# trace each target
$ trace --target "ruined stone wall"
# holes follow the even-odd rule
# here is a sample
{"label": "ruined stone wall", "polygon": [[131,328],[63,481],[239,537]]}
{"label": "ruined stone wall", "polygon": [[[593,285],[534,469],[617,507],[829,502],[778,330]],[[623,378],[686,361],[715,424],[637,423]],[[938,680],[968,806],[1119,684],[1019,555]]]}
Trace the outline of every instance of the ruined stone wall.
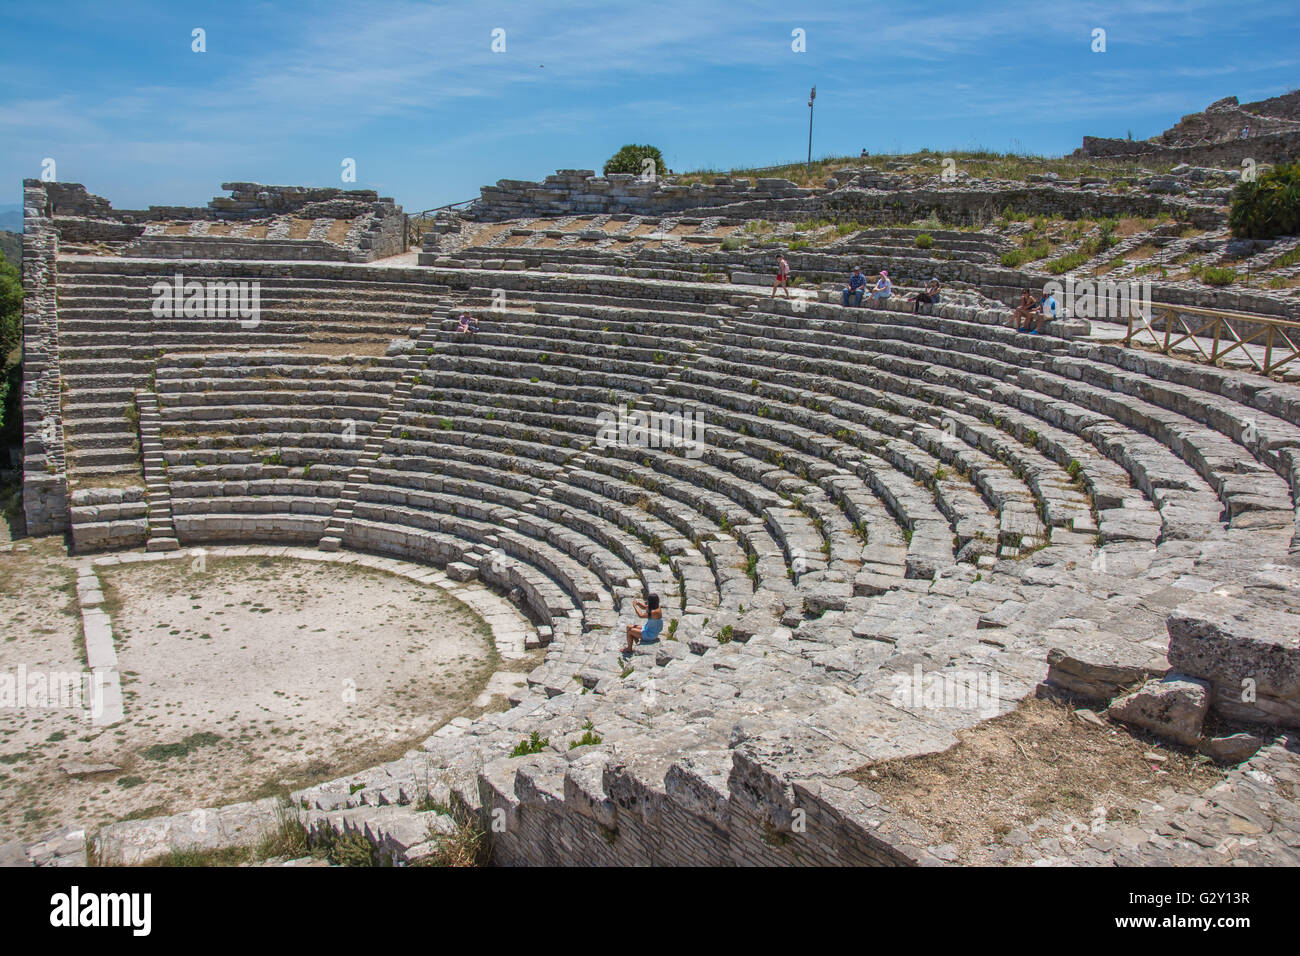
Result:
{"label": "ruined stone wall", "polygon": [[406,250],[406,218],[401,208],[389,199],[376,201],[368,218],[358,218],[349,232],[346,242],[347,247],[359,250],[364,255],[357,257],[364,261],[398,254]]}
{"label": "ruined stone wall", "polygon": [[981,225],[989,223],[1009,207],[1020,213],[1036,215],[1060,215],[1068,219],[1092,218],[1148,217],[1177,212],[1201,228],[1214,228],[1223,225],[1224,216],[1207,207],[1182,200],[1136,192],[1122,193],[1047,184],[1015,186],[991,184],[987,186],[909,189],[890,192],[846,187],[822,195],[808,208],[808,218],[839,217],[880,225],[910,222],[933,215],[947,225]]}
{"label": "ruined stone wall", "polygon": [[52,198],[39,180],[24,180],[23,287],[23,373],[22,402],[24,429],[23,498],[28,534],[41,535],[69,530],[68,492],[64,449],[59,362],[56,259],[60,237],[49,214]]}
{"label": "ruined stone wall", "polygon": [[481,187],[481,197],[466,214],[468,218],[484,221],[498,221],[526,217],[558,217],[574,215],[631,213],[636,215],[661,216],[688,209],[713,208],[743,202],[759,202],[811,196],[814,191],[801,188],[785,179],[759,179],[752,183],[746,179],[719,179],[713,184],[678,185],[671,176],[648,182],[633,174],[614,174],[598,177],[590,170],[560,170],[540,182],[501,180],[495,185]]}
{"label": "ruined stone wall", "polygon": [[[42,183],[58,235],[65,242],[90,243],[128,243],[122,254],[130,256],[227,259],[328,260],[362,262],[399,253],[405,250],[406,218],[400,206],[373,191],[238,183],[223,184],[233,195],[215,198],[205,207],[152,206],[145,210],[114,210],[106,199],[88,193],[83,185],[72,183]],[[210,236],[167,236],[146,234],[149,223],[176,221],[251,221],[291,216],[321,221],[333,219],[354,220],[342,245],[319,239],[288,240],[288,232],[263,240]]]}
{"label": "ruined stone wall", "polygon": [[1257,163],[1285,163],[1300,160],[1300,132],[1288,131],[1221,142],[1187,146],[1166,146],[1144,141],[1084,136],[1082,147],[1074,152],[1076,157],[1123,158],[1140,162],[1237,167],[1246,159],[1252,159]]}
{"label": "ruined stone wall", "polygon": [[595,177],[590,170],[561,170],[540,183],[506,180],[482,188],[482,198],[466,212],[466,218],[483,221],[604,214],[626,214],[662,217],[681,212],[710,213],[732,219],[802,220],[827,217],[852,218],[875,225],[904,223],[933,215],[949,225],[977,225],[990,222],[1008,206],[1025,213],[1071,217],[1147,217],[1178,211],[1203,229],[1222,226],[1224,216],[1207,205],[1145,193],[1117,193],[1070,184],[1010,185],[1002,182],[910,188],[901,177],[866,169],[836,171],[844,180],[831,180],[831,189],[805,189],[783,179],[720,180],[713,184],[678,185],[670,178],[647,183],[630,174]]}
{"label": "ruined stone wall", "polygon": [[262,259],[280,261],[352,261],[367,258],[352,253],[346,248],[318,240],[242,240],[235,238],[203,236],[145,236],[136,240],[122,250],[122,256],[131,257],[218,260]]}
{"label": "ruined stone wall", "polygon": [[346,190],[330,187],[274,186],[255,183],[223,183],[221,188],[232,193],[231,197],[218,197],[209,202],[208,207],[213,218],[224,220],[256,219],[299,212],[306,217],[330,216],[336,218],[353,218],[364,213],[376,203],[392,204],[392,199],[381,199],[374,190]]}
{"label": "ruined stone wall", "polygon": [[926,840],[910,824],[891,818],[875,794],[847,776],[788,781],[743,750],[691,754],[673,761],[637,768],[602,751],[571,760],[552,754],[498,760],[482,769],[477,780],[482,822],[491,834],[494,863],[511,866],[916,866],[939,862],[926,850]]}
{"label": "ruined stone wall", "polygon": [[73,243],[114,242],[129,241],[143,235],[145,226],[113,220],[66,216],[59,216],[54,221],[61,241]]}

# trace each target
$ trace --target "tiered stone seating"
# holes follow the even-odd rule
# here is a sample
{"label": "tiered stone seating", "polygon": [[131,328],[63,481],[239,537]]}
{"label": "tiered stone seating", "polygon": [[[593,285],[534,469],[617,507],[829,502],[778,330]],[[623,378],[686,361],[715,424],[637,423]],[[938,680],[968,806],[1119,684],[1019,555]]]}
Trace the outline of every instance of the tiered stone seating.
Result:
{"label": "tiered stone seating", "polygon": [[221,351],[331,343],[384,342],[423,322],[444,299],[436,287],[396,282],[352,281],[242,273],[238,264],[217,263],[216,277],[259,282],[260,311],[254,325],[234,316],[226,318],[179,317],[158,319],[150,311],[155,297],[149,288],[157,281],[171,282],[176,272],[207,282],[203,263],[174,263],[63,256],[59,265],[61,361],[66,385],[64,411],[68,442],[68,466],[74,480],[89,487],[108,477],[138,473],[139,455],[134,426],[126,413],[136,388],[145,385],[159,355],[170,351]]}
{"label": "tiered stone seating", "polygon": [[399,377],[405,372],[405,361],[379,357],[345,360],[308,353],[244,353],[172,354],[159,361],[155,383],[161,412],[162,434],[174,522],[179,542],[268,540],[317,544],[369,437],[387,408]]}
{"label": "tiered stone seating", "polygon": [[[237,350],[181,341],[153,362],[176,535],[182,543],[230,540],[318,543],[416,558],[517,593],[550,646],[507,712],[449,725],[424,744],[425,754],[298,794],[312,814],[360,807],[354,785],[371,780],[411,804],[423,773],[469,808],[504,809],[513,821],[497,850],[503,862],[546,861],[555,827],[565,826],[572,860],[680,860],[672,826],[686,827],[702,862],[770,860],[754,836],[788,824],[791,784],[823,830],[785,852],[795,862],[931,862],[930,849],[889,810],[868,814],[862,789],[844,775],[874,761],[944,749],[989,711],[910,706],[898,691],[911,671],[996,673],[993,712],[1003,712],[1040,685],[1103,699],[1168,667],[1166,619],[1187,598],[1251,581],[1267,592],[1292,546],[1300,467],[1300,392],[1260,380],[1083,342],[1017,335],[969,307],[943,303],[928,317],[810,301],[793,304],[690,277],[639,277],[596,262],[580,275],[435,266],[429,286],[394,268],[393,286],[453,287],[458,297],[392,356],[347,359],[288,350],[312,342],[311,333],[276,326]],[[702,413],[702,446],[602,445],[599,415],[617,411]],[[658,592],[670,625],[663,641],[618,657],[631,599]],[[554,750],[524,760],[507,756],[532,731],[550,739]],[[570,757],[564,748],[593,726],[608,746]],[[386,295],[376,274],[358,273],[356,297]],[[481,320],[477,334],[454,332],[462,306]],[[617,827],[617,843],[577,818]],[[354,422],[356,441],[344,441],[342,422]]]}

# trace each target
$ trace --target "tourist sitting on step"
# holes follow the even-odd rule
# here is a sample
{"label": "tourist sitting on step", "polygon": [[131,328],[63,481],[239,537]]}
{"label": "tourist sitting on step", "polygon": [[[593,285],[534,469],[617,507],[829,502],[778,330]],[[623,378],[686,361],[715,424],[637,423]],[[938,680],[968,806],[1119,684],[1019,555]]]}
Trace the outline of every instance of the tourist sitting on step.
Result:
{"label": "tourist sitting on step", "polygon": [[626,657],[632,654],[634,643],[638,642],[643,645],[657,643],[663,624],[659,595],[653,593],[648,595],[647,602],[633,601],[633,608],[638,617],[647,618],[644,625],[631,624],[626,627],[626,647],[623,653]]}
{"label": "tourist sitting on step", "polygon": [[929,282],[925,290],[916,294],[911,300],[914,304],[914,314],[919,314],[920,308],[924,305],[932,308],[939,300],[940,284],[938,278],[932,278]]}
{"label": "tourist sitting on step", "polygon": [[1057,303],[1049,288],[1045,287],[1041,298],[1037,300],[1035,313],[1030,323],[1034,327],[1029,330],[1031,334],[1041,334],[1045,332],[1047,322],[1057,317]]}
{"label": "tourist sitting on step", "polygon": [[478,328],[477,320],[471,315],[463,313],[459,317],[459,323],[456,331],[459,333],[472,333],[477,332]]}
{"label": "tourist sitting on step", "polygon": [[789,270],[789,264],[782,254],[777,257],[777,273],[772,292],[771,297],[775,297],[777,288],[780,287],[784,289],[786,297],[789,298],[788,284]]}
{"label": "tourist sitting on step", "polygon": [[842,290],[842,304],[848,307],[851,298],[853,307],[860,306],[866,290],[867,281],[861,270],[861,266],[855,266],[850,277],[848,287]]}
{"label": "tourist sitting on step", "polygon": [[892,284],[886,270],[881,270],[878,280],[872,290],[871,295],[872,300],[882,302],[890,297],[892,293]]}
{"label": "tourist sitting on step", "polygon": [[1028,289],[1023,289],[1019,306],[1013,311],[1011,319],[1011,327],[1018,332],[1028,331],[1034,320],[1034,314],[1037,308],[1037,301],[1033,295]]}

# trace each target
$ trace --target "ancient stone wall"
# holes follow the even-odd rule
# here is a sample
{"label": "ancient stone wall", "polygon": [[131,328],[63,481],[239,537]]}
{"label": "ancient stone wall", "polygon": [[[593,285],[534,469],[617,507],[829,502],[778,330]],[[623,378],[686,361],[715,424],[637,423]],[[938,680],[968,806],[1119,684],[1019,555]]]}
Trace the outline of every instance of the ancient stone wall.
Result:
{"label": "ancient stone wall", "polygon": [[801,188],[785,179],[759,179],[752,183],[746,179],[720,179],[711,185],[698,183],[687,186],[678,184],[670,177],[645,182],[634,174],[613,174],[597,177],[592,170],[559,170],[541,182],[501,180],[494,186],[482,186],[480,199],[470,209],[466,216],[482,221],[500,221],[514,218],[629,213],[638,215],[659,216],[682,210],[720,207],[742,202],[764,203],[774,200],[809,197],[814,191]]}
{"label": "ancient stone wall", "polygon": [[593,214],[665,216],[675,212],[708,210],[731,219],[800,220],[827,217],[854,218],[861,222],[880,225],[904,223],[934,215],[947,225],[977,225],[989,222],[1009,206],[1021,212],[1077,218],[1090,217],[1151,216],[1178,211],[1203,229],[1222,226],[1223,215],[1209,206],[1179,198],[1138,193],[1117,193],[1071,184],[1034,184],[978,183],[910,188],[902,177],[866,168],[839,170],[829,189],[805,189],[783,179],[734,180],[722,179],[712,184],[678,185],[671,177],[648,183],[631,174],[595,177],[590,170],[560,170],[540,183],[506,180],[482,188],[482,197],[465,215],[480,222],[525,218],[554,218]]}
{"label": "ancient stone wall", "polygon": [[60,216],[54,220],[61,241],[74,243],[119,242],[129,241],[143,235],[145,226],[113,220],[66,216]]}
{"label": "ancient stone wall", "polygon": [[222,183],[221,189],[232,192],[231,197],[218,197],[209,202],[208,207],[214,218],[225,220],[255,219],[301,211],[305,217],[330,216],[336,218],[353,218],[363,213],[377,202],[392,203],[391,199],[381,199],[374,190],[345,190],[329,187],[275,186],[252,183]]}
{"label": "ancient stone wall", "polygon": [[387,198],[376,202],[367,218],[358,218],[349,232],[346,243],[349,248],[360,250],[363,255],[357,258],[365,260],[396,255],[406,250],[406,218],[400,207]]}
{"label": "ancient stone wall", "polygon": [[280,261],[305,261],[322,260],[350,261],[367,258],[350,252],[347,248],[317,240],[246,240],[208,236],[143,236],[123,248],[122,255],[129,257],[210,260],[266,259]]}
{"label": "ancient stone wall", "polygon": [[1219,143],[1240,138],[1242,131],[1247,130],[1253,134],[1284,132],[1300,132],[1300,90],[1292,93],[1241,106],[1236,96],[1225,97],[1211,104],[1202,112],[1189,114],[1181,118],[1180,122],[1151,140],[1165,146],[1189,146],[1207,143]]}
{"label": "ancient stone wall", "polygon": [[44,183],[31,179],[24,181],[23,283],[25,295],[23,306],[23,392],[24,450],[23,498],[28,534],[40,535],[67,531],[69,526],[68,495],[64,449],[59,362],[56,259],[60,237],[49,214],[52,199]]}
{"label": "ancient stone wall", "polygon": [[1246,159],[1252,159],[1257,163],[1285,163],[1300,160],[1300,133],[1288,131],[1228,141],[1186,146],[1170,146],[1144,141],[1084,136],[1082,147],[1074,152],[1076,157],[1123,158],[1143,162],[1235,167]]}
{"label": "ancient stone wall", "polygon": [[[391,198],[379,197],[376,191],[237,183],[222,184],[233,195],[215,198],[205,207],[151,206],[146,210],[114,210],[106,199],[88,193],[83,185],[72,183],[44,183],[52,219],[63,242],[131,242],[124,255],[187,258],[369,261],[405,251],[406,216]],[[345,219],[354,221],[342,246],[322,239],[287,240],[242,240],[237,237],[147,236],[146,224],[175,221],[249,221],[288,216],[306,219]]]}
{"label": "ancient stone wall", "polygon": [[783,778],[743,749],[690,754],[666,764],[652,760],[643,768],[600,751],[571,761],[553,754],[498,760],[484,767],[477,777],[482,818],[492,834],[493,861],[498,865],[563,866],[912,866],[939,862],[925,849],[925,839],[908,824],[888,819],[888,811],[870,812],[880,798],[849,777],[826,777],[793,781]]}
{"label": "ancient stone wall", "polygon": [[1175,199],[1141,193],[1120,193],[1066,186],[989,184],[985,186],[908,189],[894,192],[844,187],[820,196],[809,208],[808,217],[841,217],[880,225],[909,222],[932,215],[947,225],[980,225],[989,223],[1009,207],[1020,213],[1039,215],[1060,215],[1066,218],[1152,217],[1177,211],[1202,228],[1219,227],[1223,222],[1223,215],[1207,207]]}

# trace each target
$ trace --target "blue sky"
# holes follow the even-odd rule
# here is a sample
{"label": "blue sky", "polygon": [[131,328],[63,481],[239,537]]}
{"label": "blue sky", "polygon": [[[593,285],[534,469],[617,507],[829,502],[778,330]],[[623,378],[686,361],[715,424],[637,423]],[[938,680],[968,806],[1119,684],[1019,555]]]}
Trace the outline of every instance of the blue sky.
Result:
{"label": "blue sky", "polygon": [[[556,168],[595,168],[626,142],[658,144],[673,169],[789,163],[807,152],[808,87],[817,84],[814,155],[971,147],[1061,155],[1090,135],[1150,137],[1221,96],[1236,94],[1245,103],[1300,86],[1300,21],[1294,1],[1221,3],[1175,0],[852,3],[828,2],[717,3],[712,0],[441,2],[116,2],[24,4],[3,0],[0,36],[0,204],[20,201],[21,178],[39,176],[43,158],[55,158],[58,180],[81,182],[122,209],[155,204],[204,204],[228,181],[368,187],[394,197],[410,211],[478,196],[478,186],[502,178],[538,179]],[[340,182],[342,159],[356,159],[357,183]],[[191,52],[192,29],[205,29],[207,52]],[[794,29],[805,30],[807,53],[791,51]],[[1091,51],[1095,28],[1106,30],[1106,52]],[[505,29],[505,53],[490,51],[496,28]]]}

